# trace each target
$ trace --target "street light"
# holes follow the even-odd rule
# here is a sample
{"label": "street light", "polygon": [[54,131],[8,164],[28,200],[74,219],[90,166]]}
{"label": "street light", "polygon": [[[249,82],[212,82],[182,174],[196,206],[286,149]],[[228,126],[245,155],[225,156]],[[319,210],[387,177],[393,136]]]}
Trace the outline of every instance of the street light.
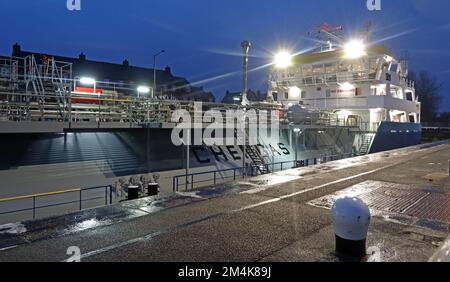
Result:
{"label": "street light", "polygon": [[286,68],[292,65],[292,56],[289,52],[285,51],[281,51],[277,54],[276,55],[274,61],[276,68]]}
{"label": "street light", "polygon": [[139,98],[139,94],[148,94],[150,92],[150,88],[146,86],[139,86],[137,89],[138,94],[138,98]]}
{"label": "street light", "polygon": [[162,55],[160,54],[165,53],[165,50],[161,50],[160,52],[156,53],[153,57],[153,73],[154,71],[153,76],[154,74],[153,81],[153,85],[152,98],[154,98],[154,91],[157,90],[156,81],[156,60],[157,56]]}
{"label": "street light", "polygon": [[363,41],[361,40],[352,40],[350,41],[344,45],[344,48],[345,58],[350,59],[356,59],[360,58],[364,56],[366,51],[366,47]]}

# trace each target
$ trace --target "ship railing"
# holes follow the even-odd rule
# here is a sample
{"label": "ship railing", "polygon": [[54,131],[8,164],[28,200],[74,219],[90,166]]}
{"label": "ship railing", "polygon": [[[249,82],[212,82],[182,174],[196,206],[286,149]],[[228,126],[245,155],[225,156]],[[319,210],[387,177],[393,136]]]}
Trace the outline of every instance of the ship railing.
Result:
{"label": "ship railing", "polygon": [[[259,176],[260,166],[251,165],[246,167],[239,167],[228,169],[206,171],[206,172],[193,173],[178,175],[173,177],[173,192],[187,192],[202,188],[209,187],[229,182],[237,181],[238,179],[242,179],[246,176],[251,177]],[[334,161],[340,160],[357,156],[354,152],[350,153],[321,155],[317,157],[297,160],[269,163],[263,165],[268,171],[270,167],[272,173],[303,167],[308,167]]]}
{"label": "ship railing", "polygon": [[330,109],[346,107],[361,107],[366,108],[368,105],[369,98],[364,96],[356,97],[334,97],[322,98],[306,99],[302,99],[304,104],[310,107],[322,109]]}
{"label": "ship railing", "polygon": [[359,129],[363,132],[376,133],[378,130],[380,126],[380,122],[360,122],[359,125]]}
{"label": "ship railing", "polygon": [[362,71],[357,71],[355,72],[343,72],[324,74],[301,75],[291,74],[279,74],[275,78],[276,81],[279,81],[277,86],[293,86],[291,85],[300,86],[316,86],[332,84],[353,83],[358,83],[376,80],[376,75],[374,72]]}
{"label": "ship railing", "polygon": [[71,212],[79,211],[90,208],[112,205],[115,194],[115,187],[108,185],[106,186],[100,186],[85,188],[71,189],[62,191],[30,195],[7,198],[0,198],[0,223],[8,223],[12,220],[16,222],[25,220],[41,218]]}

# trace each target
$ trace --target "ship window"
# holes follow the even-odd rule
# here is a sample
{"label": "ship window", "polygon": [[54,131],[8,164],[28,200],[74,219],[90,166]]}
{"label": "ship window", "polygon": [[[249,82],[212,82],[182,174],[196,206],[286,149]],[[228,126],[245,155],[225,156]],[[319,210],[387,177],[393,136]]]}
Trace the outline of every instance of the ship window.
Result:
{"label": "ship window", "polygon": [[313,72],[315,75],[320,74],[321,74],[325,71],[323,71],[323,68],[324,70],[323,65],[316,65],[314,66],[313,67]]}
{"label": "ship window", "polygon": [[392,79],[391,74],[387,73],[386,74],[386,81],[391,81]]}
{"label": "ship window", "polygon": [[311,76],[312,74],[312,67],[310,66],[307,66],[303,67],[303,75],[306,76]]}
{"label": "ship window", "polygon": [[327,98],[331,97],[331,90],[330,89],[326,89],[326,96]]}
{"label": "ship window", "polygon": [[284,94],[286,100],[290,99],[289,98],[289,93],[287,92],[285,92],[285,96]]}
{"label": "ship window", "polygon": [[301,98],[304,99],[306,98],[306,91],[301,91]]}
{"label": "ship window", "polygon": [[362,96],[362,92],[361,88],[356,88],[355,91],[355,95],[356,97],[361,96]]}
{"label": "ship window", "polygon": [[341,64],[339,64],[339,72],[347,72],[348,70],[348,65],[343,63]]}
{"label": "ship window", "polygon": [[337,72],[336,67],[336,65],[334,64],[327,64],[325,65],[326,71],[326,73],[333,73]]}
{"label": "ship window", "polygon": [[272,96],[274,100],[274,101],[278,101],[278,93],[277,92],[273,92],[272,95]]}
{"label": "ship window", "polygon": [[376,87],[372,87],[371,90],[371,94],[372,96],[376,96],[377,94],[377,88]]}
{"label": "ship window", "polygon": [[413,101],[413,96],[411,92],[406,92],[406,99],[409,101]]}

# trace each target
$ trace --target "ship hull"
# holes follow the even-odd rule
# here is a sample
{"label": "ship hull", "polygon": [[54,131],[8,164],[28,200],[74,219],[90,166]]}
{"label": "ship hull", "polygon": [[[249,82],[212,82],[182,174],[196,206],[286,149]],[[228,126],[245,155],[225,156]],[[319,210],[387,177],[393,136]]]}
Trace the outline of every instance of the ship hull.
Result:
{"label": "ship hull", "polygon": [[412,123],[402,123],[386,122],[382,122],[374,138],[370,151],[370,153],[376,153],[406,147],[412,146],[420,144],[422,136],[422,128],[420,124]]}
{"label": "ship hull", "polygon": [[[56,191],[75,188],[85,188],[103,185],[113,185],[118,182],[129,182],[131,177],[146,175],[151,176],[155,173],[160,175],[159,181],[164,194],[172,192],[173,176],[191,173],[239,168],[243,166],[242,147],[237,145],[233,146],[190,146],[188,156],[186,147],[173,145],[171,138],[172,128],[141,128],[139,129],[107,129],[77,130],[61,133],[8,133],[0,134],[0,180],[0,197],[8,197]],[[346,129],[337,128],[325,130],[307,130],[297,138],[291,130],[280,130],[279,138],[262,140],[260,144],[253,146],[253,149],[266,157],[266,163],[286,163],[285,168],[294,165],[295,159],[299,160],[337,154],[351,154],[353,141],[355,137],[354,133]],[[251,166],[251,161],[247,151],[246,163]],[[187,166],[187,158],[189,158],[189,166]]]}

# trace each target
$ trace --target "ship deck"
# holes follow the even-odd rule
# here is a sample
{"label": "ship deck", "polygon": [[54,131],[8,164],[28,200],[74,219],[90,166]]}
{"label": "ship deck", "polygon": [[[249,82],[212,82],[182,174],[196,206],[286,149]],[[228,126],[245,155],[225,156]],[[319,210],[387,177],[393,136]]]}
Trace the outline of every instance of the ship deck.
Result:
{"label": "ship deck", "polygon": [[338,161],[307,168],[301,168],[253,178],[200,190],[163,197],[139,200],[49,219],[0,226],[0,261],[63,261],[67,259],[67,249],[73,245],[81,249],[81,261],[251,261],[269,262],[286,261],[346,261],[354,259],[337,256],[334,252],[334,236],[329,207],[335,197],[349,194],[358,195],[368,203],[373,215],[368,236],[369,255],[363,261],[428,261],[439,248],[450,232],[450,208],[449,145],[441,143],[430,146],[418,146],[387,152]]}

